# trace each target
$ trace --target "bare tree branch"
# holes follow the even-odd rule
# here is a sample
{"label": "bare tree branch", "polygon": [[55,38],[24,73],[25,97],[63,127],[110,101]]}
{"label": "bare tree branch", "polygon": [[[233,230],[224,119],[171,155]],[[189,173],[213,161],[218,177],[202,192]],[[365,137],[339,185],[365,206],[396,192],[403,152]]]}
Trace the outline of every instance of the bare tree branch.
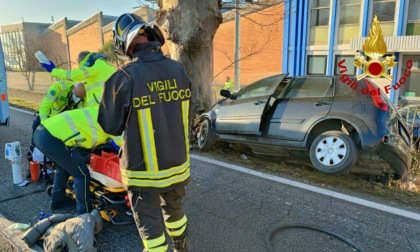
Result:
{"label": "bare tree branch", "polygon": [[9,49],[11,53],[14,57],[20,71],[24,77],[27,83],[29,90],[33,91],[34,89],[36,71],[39,66],[39,62],[34,55],[35,52],[42,49],[42,45],[41,40],[38,33],[34,31],[25,31],[22,36],[10,37]]}
{"label": "bare tree branch", "polygon": [[271,26],[283,20],[283,18],[280,18],[276,20],[274,20],[270,23],[266,24],[263,24],[258,22],[253,19],[252,19],[245,15],[241,15],[241,17],[242,17],[260,26],[260,27],[264,27]]}
{"label": "bare tree branch", "polygon": [[231,57],[229,56],[225,50],[223,51],[217,48],[214,49],[220,52],[232,63],[233,63],[233,61]]}
{"label": "bare tree branch", "polygon": [[[251,57],[258,54],[264,50],[268,45],[270,42],[271,40],[269,35],[268,37],[264,44],[259,48],[258,49],[249,51],[248,54],[242,57],[235,61],[233,61],[228,57],[231,62],[231,63],[214,76],[213,75],[213,79],[217,77],[221,74],[226,70],[232,67],[236,62],[240,62],[240,61]],[[221,52],[223,53],[222,50]],[[227,56],[226,53],[225,55]],[[254,45],[255,47],[255,44]]]}

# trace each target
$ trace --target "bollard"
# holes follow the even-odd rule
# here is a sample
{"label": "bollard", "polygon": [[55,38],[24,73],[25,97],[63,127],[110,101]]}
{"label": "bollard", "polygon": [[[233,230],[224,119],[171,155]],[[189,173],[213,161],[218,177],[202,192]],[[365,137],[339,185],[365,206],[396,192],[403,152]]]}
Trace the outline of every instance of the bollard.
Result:
{"label": "bollard", "polygon": [[23,182],[23,178],[22,169],[20,165],[21,161],[21,159],[14,160],[12,159],[11,161],[12,165],[13,179],[13,183],[15,184],[19,184]]}
{"label": "bollard", "polygon": [[12,165],[13,179],[13,183],[15,184],[19,184],[23,182],[23,180],[22,169],[20,165],[22,157],[20,144],[19,140],[11,143],[7,143],[5,146],[5,158],[11,161]]}

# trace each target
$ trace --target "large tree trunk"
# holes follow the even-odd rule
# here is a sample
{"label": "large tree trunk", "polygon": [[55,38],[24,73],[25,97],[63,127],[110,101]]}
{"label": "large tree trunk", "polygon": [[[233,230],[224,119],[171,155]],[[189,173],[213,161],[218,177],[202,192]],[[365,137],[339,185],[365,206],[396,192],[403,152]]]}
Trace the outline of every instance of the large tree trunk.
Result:
{"label": "large tree trunk", "polygon": [[181,62],[189,76],[192,83],[191,119],[201,111],[209,107],[212,103],[212,91],[211,86],[213,75],[213,38],[222,20],[220,9],[222,0],[159,0],[159,10],[156,21],[165,33],[166,37],[169,42],[170,53],[172,58]]}

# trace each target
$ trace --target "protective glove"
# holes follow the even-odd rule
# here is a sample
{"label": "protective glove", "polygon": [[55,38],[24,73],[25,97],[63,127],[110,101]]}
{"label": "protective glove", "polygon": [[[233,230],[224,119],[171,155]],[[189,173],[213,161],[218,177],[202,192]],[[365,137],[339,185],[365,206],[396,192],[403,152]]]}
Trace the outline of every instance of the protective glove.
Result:
{"label": "protective glove", "polygon": [[55,67],[54,63],[53,63],[51,60],[49,64],[43,63],[41,63],[42,67],[43,67],[49,72],[51,72]]}
{"label": "protective glove", "polygon": [[119,152],[120,148],[115,142],[113,139],[110,139],[108,140],[111,146],[118,152]]}

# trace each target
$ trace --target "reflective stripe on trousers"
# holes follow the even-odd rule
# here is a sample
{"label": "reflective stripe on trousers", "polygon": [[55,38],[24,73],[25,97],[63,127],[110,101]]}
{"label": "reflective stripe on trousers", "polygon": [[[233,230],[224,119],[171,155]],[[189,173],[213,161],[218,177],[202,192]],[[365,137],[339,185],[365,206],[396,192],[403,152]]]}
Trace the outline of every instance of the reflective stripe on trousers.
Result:
{"label": "reflective stripe on trousers", "polygon": [[165,193],[161,193],[153,191],[144,191],[140,188],[137,190],[128,190],[128,195],[132,206],[133,214],[140,236],[147,251],[166,251],[167,249],[168,243],[165,238],[164,232],[165,228],[162,224],[162,216],[169,235],[180,236],[186,230],[187,222],[182,203],[182,199],[185,195],[185,187],[180,187]]}

